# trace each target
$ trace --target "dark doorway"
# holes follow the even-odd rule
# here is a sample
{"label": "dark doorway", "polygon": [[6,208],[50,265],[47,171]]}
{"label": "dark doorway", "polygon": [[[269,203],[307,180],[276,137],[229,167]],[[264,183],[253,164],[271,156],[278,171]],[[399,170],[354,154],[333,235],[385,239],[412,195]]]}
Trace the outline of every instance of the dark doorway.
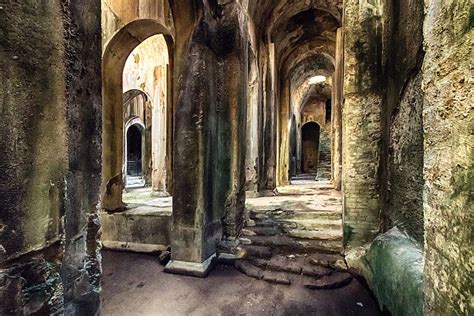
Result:
{"label": "dark doorway", "polygon": [[309,122],[302,127],[302,150],[303,154],[302,161],[302,169],[303,173],[316,174],[318,169],[319,159],[319,153],[320,131],[320,127],[317,123]]}
{"label": "dark doorway", "polygon": [[143,171],[142,170],[142,133],[140,129],[137,125],[133,125],[128,128],[127,134],[127,175],[132,176],[142,176]]}

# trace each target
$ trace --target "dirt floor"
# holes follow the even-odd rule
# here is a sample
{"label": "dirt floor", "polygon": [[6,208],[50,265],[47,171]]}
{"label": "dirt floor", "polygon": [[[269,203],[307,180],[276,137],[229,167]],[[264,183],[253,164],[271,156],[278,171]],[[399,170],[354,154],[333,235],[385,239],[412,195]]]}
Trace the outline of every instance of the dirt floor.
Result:
{"label": "dirt floor", "polygon": [[103,280],[102,315],[381,315],[377,305],[370,294],[357,280],[353,280],[349,286],[335,290],[311,290],[295,286],[274,285],[261,280],[251,279],[229,266],[217,266],[211,274],[205,279],[166,274],[155,256],[103,251]]}

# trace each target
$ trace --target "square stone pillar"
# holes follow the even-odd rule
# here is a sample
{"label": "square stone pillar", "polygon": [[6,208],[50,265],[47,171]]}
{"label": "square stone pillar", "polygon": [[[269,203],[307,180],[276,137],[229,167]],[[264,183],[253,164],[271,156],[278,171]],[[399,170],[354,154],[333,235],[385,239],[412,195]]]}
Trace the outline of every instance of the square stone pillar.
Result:
{"label": "square stone pillar", "polygon": [[[175,113],[173,163],[173,221],[171,235],[172,259],[166,268],[167,272],[203,277],[209,272],[216,254],[218,243],[224,239],[235,240],[239,235],[244,221],[245,189],[245,142],[241,141],[246,138],[246,122],[248,75],[248,40],[246,36],[247,17],[239,2],[230,2],[216,9],[215,4],[204,4],[204,12],[186,51],[181,56],[186,56],[179,81]],[[215,9],[221,10],[222,17],[218,19],[210,13]],[[229,36],[228,30],[232,30],[233,35]]]}
{"label": "square stone pillar", "polygon": [[215,106],[215,89],[210,78],[214,78],[216,64],[213,56],[207,48],[195,43],[191,43],[188,60],[184,66],[182,82],[178,97],[175,114],[173,182],[173,215],[171,237],[172,259],[165,268],[166,272],[183,274],[200,277],[206,276],[211,266],[212,260],[216,255],[217,242],[221,235],[221,230],[218,223],[213,225],[211,202],[212,196],[212,186],[209,182],[212,175],[206,165],[206,148],[209,129],[209,125],[212,121],[212,111]]}
{"label": "square stone pillar", "polygon": [[384,103],[384,64],[383,29],[382,18],[383,4],[374,5],[364,1],[354,0],[346,0],[344,10],[344,92],[345,100],[343,110],[343,178],[344,200],[344,239],[346,247],[350,248],[372,241],[380,230],[381,216],[380,182],[379,175],[382,134],[381,120]]}

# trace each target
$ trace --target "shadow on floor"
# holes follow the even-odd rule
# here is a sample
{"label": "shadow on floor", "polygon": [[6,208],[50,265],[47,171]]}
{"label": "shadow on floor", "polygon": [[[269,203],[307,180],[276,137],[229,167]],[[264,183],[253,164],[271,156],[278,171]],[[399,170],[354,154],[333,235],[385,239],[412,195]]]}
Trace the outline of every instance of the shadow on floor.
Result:
{"label": "shadow on floor", "polygon": [[219,266],[205,279],[180,276],[163,273],[163,267],[159,264],[157,256],[103,251],[103,278],[102,315],[382,315],[376,303],[359,281],[353,280],[350,285],[341,289],[316,291],[294,286],[275,285],[259,280],[251,279],[229,266]]}

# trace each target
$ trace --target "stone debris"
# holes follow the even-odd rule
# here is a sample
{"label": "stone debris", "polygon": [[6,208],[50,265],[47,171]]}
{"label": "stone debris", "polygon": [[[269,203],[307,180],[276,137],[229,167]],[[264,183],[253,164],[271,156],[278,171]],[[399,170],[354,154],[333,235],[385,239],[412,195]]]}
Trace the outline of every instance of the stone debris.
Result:
{"label": "stone debris", "polygon": [[164,265],[165,266],[171,259],[171,252],[169,251],[162,251],[159,256],[159,260],[160,264]]}

